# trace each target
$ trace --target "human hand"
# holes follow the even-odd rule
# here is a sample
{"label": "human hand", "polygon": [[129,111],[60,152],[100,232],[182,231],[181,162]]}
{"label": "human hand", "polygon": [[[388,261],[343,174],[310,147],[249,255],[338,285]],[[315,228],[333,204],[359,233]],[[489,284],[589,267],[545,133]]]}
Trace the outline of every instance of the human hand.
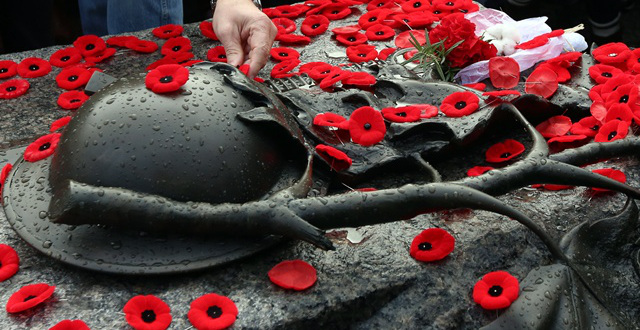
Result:
{"label": "human hand", "polygon": [[248,73],[249,77],[254,78],[260,69],[265,65],[270,53],[271,48],[277,33],[277,29],[268,17],[263,13],[253,4],[251,0],[218,0],[213,17],[212,25],[216,35],[222,43],[225,49],[228,63],[237,67],[244,63],[249,64],[250,68]]}

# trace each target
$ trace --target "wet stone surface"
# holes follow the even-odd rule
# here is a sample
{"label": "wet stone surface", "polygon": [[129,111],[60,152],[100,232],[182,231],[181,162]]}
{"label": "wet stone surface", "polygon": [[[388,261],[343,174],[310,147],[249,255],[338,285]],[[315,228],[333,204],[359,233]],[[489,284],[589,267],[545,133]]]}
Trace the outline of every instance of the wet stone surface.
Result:
{"label": "wet stone surface", "polygon": [[[154,294],[171,306],[172,329],[187,329],[190,325],[186,317],[190,302],[201,295],[212,292],[227,296],[236,303],[239,313],[234,329],[281,329],[327,328],[380,329],[404,328],[441,329],[476,329],[493,321],[503,312],[485,311],[473,302],[471,295],[474,284],[486,273],[503,269],[522,281],[532,269],[550,264],[550,255],[538,237],[517,222],[490,212],[462,210],[434,213],[392,223],[358,228],[332,231],[328,234],[337,251],[325,252],[306,243],[284,242],[270,249],[222,267],[184,274],[155,276],[124,276],[93,272],[62,264],[28,246],[7,223],[4,213],[0,212],[0,242],[16,249],[22,261],[18,274],[0,284],[0,305],[4,306],[10,295],[26,284],[47,283],[57,288],[51,300],[34,309],[15,315],[0,312],[0,329],[47,329],[63,319],[83,319],[92,329],[128,329],[121,307],[132,297],[139,294]],[[626,199],[620,194],[610,193],[594,195],[584,188],[555,192],[546,192],[525,188],[500,197],[501,201],[524,212],[557,240],[582,221],[599,219],[619,213]],[[13,100],[2,100],[0,111],[0,163],[15,162],[24,146],[46,132],[52,121],[67,114],[55,105],[56,98],[62,92],[53,79],[60,69],[55,68],[44,78],[30,79],[31,87],[27,95]],[[456,238],[456,248],[446,259],[434,263],[420,263],[409,256],[409,247],[413,238],[425,228],[442,227]],[[269,281],[266,273],[277,263],[290,259],[303,259],[318,270],[318,283],[303,292],[291,292],[278,288]],[[108,74],[119,77],[144,71],[146,66],[159,58],[159,51],[147,56],[120,49],[114,58],[98,65]],[[334,41],[325,36],[309,49],[300,48],[303,62],[322,59],[339,62],[345,59],[327,59],[322,49],[337,49]],[[204,59],[209,48],[217,44],[201,36],[196,24],[185,26],[185,33],[191,40],[196,58]],[[625,171],[629,185],[639,187],[638,161],[614,160],[605,164]],[[60,46],[25,53],[11,54],[0,57],[16,61],[32,56],[47,58]],[[122,253],[122,242],[116,238],[105,247],[115,254]],[[629,301],[629,315],[640,315],[637,302]],[[628,290],[638,290],[637,274],[630,272],[632,278]],[[157,41],[148,30],[134,34],[142,38]],[[473,163],[467,154],[456,159]],[[44,250],[52,247],[46,240],[41,243]],[[273,62],[261,74],[266,78]],[[339,24],[347,25],[353,22],[352,18]],[[139,232],[142,238],[149,233]],[[146,253],[155,254],[150,248]]]}

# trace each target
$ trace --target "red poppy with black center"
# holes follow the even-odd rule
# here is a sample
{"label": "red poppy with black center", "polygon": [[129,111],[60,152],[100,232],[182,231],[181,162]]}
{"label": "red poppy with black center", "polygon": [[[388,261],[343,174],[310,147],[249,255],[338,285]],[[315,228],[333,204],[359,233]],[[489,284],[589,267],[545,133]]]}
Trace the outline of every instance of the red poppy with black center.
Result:
{"label": "red poppy with black center", "polygon": [[332,87],[339,82],[348,78],[352,75],[352,72],[338,68],[339,67],[334,67],[326,77],[319,83],[319,87],[323,89],[327,89]]}
{"label": "red poppy with black center", "polygon": [[572,126],[571,118],[561,115],[557,115],[559,116],[554,116],[544,121],[536,126],[536,130],[541,133],[542,136],[546,138],[551,138],[564,135],[568,133]]}
{"label": "red poppy with black center", "polygon": [[391,14],[391,10],[384,8],[380,9],[377,9],[366,13],[361,16],[358,20],[359,25],[362,29],[366,29],[371,26],[375,24],[382,23],[387,17],[387,16]]}
{"label": "red poppy with black center", "polygon": [[207,55],[207,59],[212,62],[222,62],[226,63],[227,61],[226,51],[224,47],[222,46],[217,46],[208,50]]}
{"label": "red poppy with black center", "polygon": [[33,57],[23,59],[17,66],[17,71],[20,76],[24,78],[34,78],[43,76],[47,74],[51,71],[51,64],[47,61],[39,58]]}
{"label": "red poppy with black center", "polygon": [[210,39],[218,41],[219,40],[214,31],[212,26],[212,22],[210,21],[203,21],[199,24],[199,28],[203,36],[204,36]]}
{"label": "red poppy with black center", "polygon": [[110,46],[121,47],[126,47],[125,45],[127,41],[131,40],[138,39],[137,37],[129,35],[130,36],[114,36],[110,37],[106,40],[106,44]]}
{"label": "red poppy with black center", "polygon": [[366,72],[353,72],[350,76],[342,81],[343,85],[351,85],[363,87],[374,85],[376,82],[376,77]]}
{"label": "red poppy with black center", "polygon": [[396,5],[394,1],[382,0],[373,0],[368,2],[367,7],[366,6],[367,11],[371,11],[376,9],[385,8],[392,8]]}
{"label": "red poppy with black center", "polygon": [[64,48],[57,51],[52,54],[49,59],[50,64],[57,67],[63,68],[78,63],[82,60],[82,56],[80,52],[74,47],[67,47],[69,48]]}
{"label": "red poppy with black center", "polygon": [[467,13],[479,11],[479,7],[478,4],[474,3],[471,1],[465,1],[459,6],[457,10],[462,13],[465,14]]}
{"label": "red poppy with black center", "polygon": [[471,114],[477,110],[479,106],[479,99],[477,95],[471,92],[465,91],[461,92],[456,92],[451,94],[444,99],[441,104],[440,109],[446,116],[451,117],[460,117],[465,116]]}
{"label": "red poppy with black center", "polygon": [[518,156],[524,152],[525,148],[523,144],[515,140],[511,139],[508,139],[501,142],[495,144],[488,149],[485,154],[485,158],[487,162],[492,163],[499,163],[508,161]]}
{"label": "red poppy with black center", "polygon": [[16,75],[17,73],[17,65],[18,64],[13,61],[9,60],[0,60],[0,79],[4,79],[12,77]]}
{"label": "red poppy with black center", "polygon": [[140,53],[150,53],[155,52],[158,48],[159,47],[157,43],[149,40],[144,40],[136,38],[132,38],[125,42],[124,45],[126,47]]}
{"label": "red poppy with black center", "polygon": [[231,326],[237,318],[238,310],[234,302],[227,297],[211,293],[200,297],[191,302],[189,311],[187,316],[191,324],[197,329],[224,329]]}
{"label": "red poppy with black center", "polygon": [[618,120],[611,120],[600,127],[600,128],[594,139],[595,142],[608,142],[618,140],[626,137],[628,133],[629,128],[629,124],[626,122]]}
{"label": "red poppy with black center", "polygon": [[39,283],[37,284],[32,284],[24,286],[11,295],[6,305],[6,311],[9,313],[18,313],[36,306],[48,299],[53,293],[56,287],[47,285],[49,284]]}
{"label": "red poppy with black center", "polygon": [[[626,176],[622,171],[611,168],[604,168],[602,169],[596,169],[591,171],[593,172],[602,175],[619,182],[624,183],[626,182]],[[591,187],[592,190],[596,192],[607,192],[611,190],[601,188]]]}
{"label": "red poppy with black center", "polygon": [[280,17],[282,18],[276,18],[272,19],[273,24],[278,28],[279,33],[291,33],[295,31],[296,29],[296,25],[294,21],[288,18]]}
{"label": "red poppy with black center", "polygon": [[157,27],[152,30],[153,35],[159,38],[166,39],[177,37],[181,35],[183,31],[183,27],[181,25],[171,24],[167,24],[162,26]]}
{"label": "red poppy with black center", "polygon": [[538,95],[548,99],[550,97],[555,93],[558,87],[557,74],[552,70],[548,68],[543,67],[537,68],[530,74],[525,83],[525,91],[526,93]]}
{"label": "red poppy with black center", "polygon": [[161,65],[147,73],[145,80],[146,87],[156,93],[167,93],[176,91],[187,82],[189,75],[189,70],[178,64],[169,64],[165,65]]}
{"label": "red poppy with black center", "polygon": [[81,320],[71,320],[67,319],[59,322],[51,328],[48,330],[90,330],[86,323]]}
{"label": "red poppy with black center", "polygon": [[520,78],[520,68],[518,63],[513,58],[501,56],[497,56],[489,59],[489,74],[491,82],[495,88],[509,89],[517,86]]}
{"label": "red poppy with black center", "polygon": [[57,133],[53,133],[43,136],[42,136],[27,146],[24,152],[23,156],[25,161],[31,162],[35,162],[41,160],[50,156],[54,153],[59,141],[61,134]]}
{"label": "red poppy with black center", "polygon": [[64,127],[70,122],[71,118],[71,116],[65,116],[54,121],[51,125],[49,130],[50,132],[54,132]]}
{"label": "red poppy with black center", "polygon": [[342,129],[348,129],[348,121],[343,116],[328,112],[324,113],[318,114],[314,117],[313,122],[314,125],[321,126],[336,127]]}
{"label": "red poppy with black center", "polygon": [[300,29],[302,33],[308,36],[315,36],[324,33],[328,28],[330,21],[326,16],[320,15],[310,15],[305,18],[301,25]]}
{"label": "red poppy with black center", "polygon": [[297,259],[298,260],[286,260],[281,262],[275,266],[268,272],[268,276],[271,282],[285,289],[291,289],[297,291],[305,290],[312,286],[317,280],[317,273],[315,268],[311,265],[301,260]]}
{"label": "red poppy with black center", "polygon": [[362,44],[360,45],[347,47],[346,52],[347,56],[351,62],[359,63],[364,62],[372,61],[377,57],[378,53],[374,45]]}
{"label": "red poppy with black center", "polygon": [[386,133],[386,126],[381,113],[369,106],[363,106],[353,111],[349,119],[349,131],[353,142],[366,147],[373,145],[383,140]]}
{"label": "red poppy with black center", "polygon": [[287,44],[304,45],[308,44],[312,41],[309,37],[301,35],[287,34],[280,34],[276,36],[275,40],[279,41],[282,43]]}
{"label": "red poppy with black center", "polygon": [[507,272],[503,271],[495,271],[484,275],[481,280],[476,283],[473,290],[473,298],[476,303],[481,305],[482,308],[489,310],[502,309],[510,306],[519,296],[519,283],[517,279]]}
{"label": "red poppy with black center", "polygon": [[339,34],[336,36],[336,40],[342,44],[346,45],[347,46],[352,46],[359,45],[364,43],[368,40],[365,34],[358,32],[357,33],[347,34]]}
{"label": "red poppy with black center", "polygon": [[628,71],[632,74],[636,75],[640,74],[640,48],[637,48],[633,50],[632,49],[631,54],[627,60],[626,65]]}
{"label": "red poppy with black center", "polygon": [[[19,268],[19,259],[18,255],[15,250],[11,247],[5,244],[0,244],[0,282],[4,281],[10,278],[16,274]],[[12,168],[11,164],[7,164],[2,170],[2,176],[0,179],[0,194],[8,173]]]}
{"label": "red poppy with black center", "polygon": [[132,298],[124,305],[123,310],[127,323],[137,330],[163,330],[168,328],[172,320],[169,307],[164,301],[157,297],[152,295],[139,295]]}
{"label": "red poppy with black center", "polygon": [[390,121],[395,122],[415,122],[420,120],[421,116],[421,111],[418,107],[412,106],[402,106],[400,107],[392,107],[382,108],[381,112],[384,118]]}
{"label": "red poppy with black center", "polygon": [[447,11],[451,12],[455,11],[460,8],[461,5],[463,1],[457,0],[458,1],[446,0],[432,0],[432,6],[443,11]]}
{"label": "red poppy with black center", "polygon": [[638,96],[639,92],[638,86],[634,83],[629,83],[620,86],[615,90],[606,96],[605,101],[605,105],[608,109],[615,104],[623,104],[628,106],[631,110],[635,111],[640,109],[639,98]]}
{"label": "red poppy with black center", "polygon": [[604,107],[604,100],[601,94],[602,91],[604,87],[604,84],[599,84],[601,85],[596,85],[592,87],[589,91],[588,95],[590,99],[594,102],[597,102],[602,103],[602,107]]}
{"label": "red poppy with black center", "polygon": [[88,82],[90,78],[92,73],[88,70],[80,66],[71,66],[63,69],[55,78],[58,86],[64,89],[70,90],[77,89],[83,86]]}
{"label": "red poppy with black center", "polygon": [[634,115],[629,106],[623,103],[618,104],[614,104],[610,107],[608,112],[603,121],[605,123],[606,123],[612,120],[619,120],[625,122],[630,125],[632,123]]}
{"label": "red poppy with black center", "polygon": [[591,99],[592,93],[598,93],[600,97],[598,101],[598,96],[594,96],[594,102],[599,101],[603,101],[607,98],[609,94],[615,91],[620,87],[627,84],[631,83],[635,83],[635,77],[629,74],[623,73],[624,74],[613,77],[603,84],[592,87],[589,93]]}
{"label": "red poppy with black center", "polygon": [[89,96],[82,91],[74,90],[72,91],[64,92],[58,97],[57,104],[62,108],[68,110],[73,110],[79,108],[85,101],[89,99]]}
{"label": "red poppy with black center", "polygon": [[293,19],[298,17],[306,11],[302,6],[290,5],[283,5],[273,8],[276,10],[275,15],[278,17],[283,17]]}
{"label": "red poppy with black center", "polygon": [[412,29],[416,29],[427,28],[431,26],[435,22],[440,19],[429,12],[412,12],[404,14],[404,13],[395,14],[391,17],[396,23],[396,25],[402,28],[406,28],[407,26]]}
{"label": "red poppy with black center", "polygon": [[594,117],[590,116],[584,118],[573,124],[570,130],[571,134],[578,135],[584,135],[588,137],[594,137],[597,133],[602,123]]}
{"label": "red poppy with black center", "polygon": [[12,99],[20,96],[24,94],[29,90],[30,84],[27,80],[23,79],[13,79],[0,83],[0,99]]}
{"label": "red poppy with black center", "polygon": [[420,45],[424,45],[426,42],[425,32],[421,30],[408,30],[410,31],[405,31],[401,33],[395,38],[394,42],[397,47],[402,48],[412,48],[414,47],[412,43],[414,37]]}
{"label": "red poppy with black center", "polygon": [[189,39],[184,37],[177,37],[169,39],[162,45],[161,50],[161,54],[168,56],[176,55],[176,54],[191,51],[191,43]]}
{"label": "red poppy with black center", "polygon": [[361,28],[357,25],[349,25],[347,26],[343,26],[335,28],[330,31],[336,35],[346,34],[348,35],[359,32]]}
{"label": "red poppy with black center", "polygon": [[350,15],[352,11],[349,7],[344,5],[338,4],[331,4],[324,7],[319,13],[319,14],[324,16],[328,18],[329,20],[333,21],[342,19]]}
{"label": "red poppy with black center", "polygon": [[87,56],[91,56],[99,53],[103,51],[106,47],[105,41],[101,38],[95,35],[86,35],[79,37],[73,42],[73,46],[79,50],[83,57]]}
{"label": "red poppy with black center", "polygon": [[293,76],[293,73],[289,73],[298,66],[301,62],[298,58],[293,58],[279,63],[274,66],[270,74],[272,78],[282,78],[289,77]]}
{"label": "red poppy with black center", "polygon": [[424,0],[410,0],[405,2],[403,2],[401,7],[402,11],[407,13],[414,12],[424,12],[431,9],[431,5],[430,1]]}
{"label": "red poppy with black center", "polygon": [[101,62],[106,59],[111,57],[115,54],[116,50],[117,49],[113,48],[108,47],[110,48],[105,48],[102,52],[95,55],[85,57],[85,61],[88,63],[97,63]]}
{"label": "red poppy with black center", "polygon": [[398,49],[390,47],[388,48],[382,49],[378,54],[378,59],[383,60],[385,60]]}
{"label": "red poppy with black center", "polygon": [[631,51],[627,45],[623,43],[619,42],[613,42],[600,46],[593,50],[592,55],[596,61],[606,64],[617,66],[622,64],[626,65],[626,61],[631,55]]}
{"label": "red poppy with black center", "polygon": [[300,53],[294,49],[293,48],[285,47],[275,47],[270,50],[270,54],[274,60],[278,61],[282,61],[294,59],[299,59],[300,55]]}
{"label": "red poppy with black center", "polygon": [[453,236],[446,231],[440,228],[430,228],[423,231],[414,238],[411,244],[410,251],[410,255],[415,259],[419,261],[428,262],[436,261],[444,259],[447,256],[454,250],[455,244],[455,240]]}
{"label": "red poppy with black center", "polygon": [[[316,71],[320,73],[325,72],[326,70],[325,76],[329,73],[330,69],[334,67],[330,64],[323,62],[310,62],[304,64],[300,66],[299,71],[301,73],[307,73],[307,74],[312,71]],[[320,78],[320,79],[324,78],[324,76]],[[316,78],[311,77],[315,80]]]}
{"label": "red poppy with black center", "polygon": [[589,74],[592,79],[596,81],[596,83],[601,84],[606,83],[610,79],[616,76],[623,74],[623,71],[613,66],[608,65],[604,64],[596,64],[589,67]]}
{"label": "red poppy with black center", "polygon": [[367,28],[365,34],[368,39],[373,41],[386,40],[393,38],[395,35],[395,31],[391,27],[381,24],[375,24]]}
{"label": "red poppy with black center", "polygon": [[489,166],[474,166],[467,171],[467,176],[472,177],[479,176],[491,170],[494,170],[494,168]]}

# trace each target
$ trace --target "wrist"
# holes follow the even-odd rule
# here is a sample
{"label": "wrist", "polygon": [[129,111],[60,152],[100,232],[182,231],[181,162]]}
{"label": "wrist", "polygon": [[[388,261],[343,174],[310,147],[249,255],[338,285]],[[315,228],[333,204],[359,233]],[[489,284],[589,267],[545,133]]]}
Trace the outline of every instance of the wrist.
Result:
{"label": "wrist", "polygon": [[[223,0],[210,0],[211,10],[212,8],[212,13],[215,13],[216,6],[218,5],[218,1],[219,2],[223,3],[227,1]],[[262,7],[261,0],[248,0],[246,1],[250,1],[260,10],[262,10]]]}

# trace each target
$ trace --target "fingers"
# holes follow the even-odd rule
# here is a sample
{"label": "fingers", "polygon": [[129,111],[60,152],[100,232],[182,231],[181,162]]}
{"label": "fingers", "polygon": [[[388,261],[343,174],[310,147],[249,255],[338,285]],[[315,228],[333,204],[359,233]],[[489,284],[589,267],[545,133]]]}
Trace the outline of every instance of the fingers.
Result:
{"label": "fingers", "polygon": [[266,63],[270,54],[270,51],[277,33],[277,29],[269,19],[265,15],[265,20],[256,21],[250,32],[247,42],[250,49],[248,56],[249,62],[250,64],[249,77],[253,78]]}
{"label": "fingers", "polygon": [[237,67],[244,63],[245,53],[243,49],[241,36],[239,31],[235,27],[226,25],[221,27],[219,32],[216,30],[216,34],[221,42],[224,46],[227,58],[227,63],[236,67]]}

